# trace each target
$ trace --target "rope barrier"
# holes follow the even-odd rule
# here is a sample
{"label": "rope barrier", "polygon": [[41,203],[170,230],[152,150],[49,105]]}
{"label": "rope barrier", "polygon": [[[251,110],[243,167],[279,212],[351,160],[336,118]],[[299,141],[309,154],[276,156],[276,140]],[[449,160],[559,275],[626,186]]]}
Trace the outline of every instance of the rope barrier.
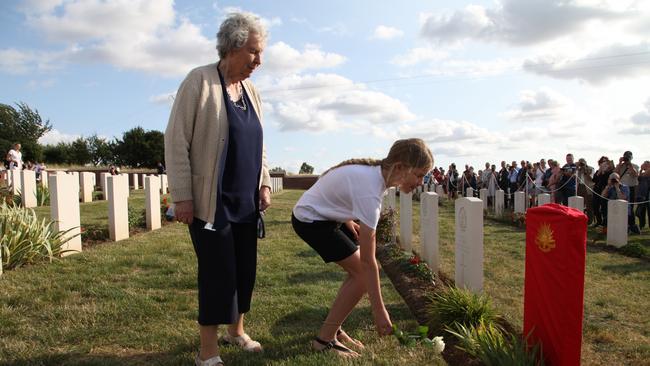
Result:
{"label": "rope barrier", "polygon": [[[594,194],[608,201],[613,200],[603,196],[600,194],[596,192],[584,182],[584,180],[578,177],[579,180],[584,184],[586,188]],[[627,201],[626,203],[629,205],[640,204],[650,203],[650,200],[645,200],[647,201],[635,202],[631,202]]]}

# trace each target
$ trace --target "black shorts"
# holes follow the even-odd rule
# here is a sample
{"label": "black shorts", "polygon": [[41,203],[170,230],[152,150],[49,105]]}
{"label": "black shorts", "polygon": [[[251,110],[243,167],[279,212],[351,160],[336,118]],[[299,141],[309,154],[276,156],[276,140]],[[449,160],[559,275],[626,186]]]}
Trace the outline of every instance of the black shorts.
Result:
{"label": "black shorts", "polygon": [[306,223],[299,220],[292,214],[292,223],[294,230],[298,235],[302,239],[317,252],[326,263],[340,261],[348,257],[358,250],[358,243],[355,241],[353,233],[343,224],[332,221],[315,221],[311,223]]}

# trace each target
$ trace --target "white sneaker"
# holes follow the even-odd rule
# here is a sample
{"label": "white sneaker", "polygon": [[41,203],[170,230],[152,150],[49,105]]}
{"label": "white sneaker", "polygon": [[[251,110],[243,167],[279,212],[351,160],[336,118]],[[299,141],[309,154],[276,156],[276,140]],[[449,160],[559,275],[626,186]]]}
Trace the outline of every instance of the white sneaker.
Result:
{"label": "white sneaker", "polygon": [[199,353],[195,358],[195,365],[198,366],[224,366],[224,363],[220,356],[217,355],[206,360],[201,360],[199,356]]}

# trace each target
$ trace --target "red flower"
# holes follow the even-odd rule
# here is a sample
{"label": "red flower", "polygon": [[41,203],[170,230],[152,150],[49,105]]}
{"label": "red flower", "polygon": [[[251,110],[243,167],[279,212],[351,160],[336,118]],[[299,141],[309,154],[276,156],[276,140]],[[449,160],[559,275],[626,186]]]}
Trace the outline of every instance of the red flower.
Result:
{"label": "red flower", "polygon": [[420,263],[420,259],[417,255],[412,257],[411,257],[409,261],[410,261],[411,264],[416,265]]}

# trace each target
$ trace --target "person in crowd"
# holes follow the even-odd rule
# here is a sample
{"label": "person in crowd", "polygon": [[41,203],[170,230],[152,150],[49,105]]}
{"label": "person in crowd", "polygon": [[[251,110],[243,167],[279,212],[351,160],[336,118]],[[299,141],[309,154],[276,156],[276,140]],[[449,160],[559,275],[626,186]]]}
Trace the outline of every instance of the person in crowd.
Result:
{"label": "person in crowd", "polygon": [[585,205],[585,212],[588,217],[588,224],[590,224],[594,221],[592,192],[593,186],[593,181],[592,176],[594,171],[593,167],[589,166],[584,158],[580,158],[578,161],[576,174],[577,176],[577,195],[583,197]]}
{"label": "person in crowd", "polygon": [[560,198],[559,203],[568,206],[568,198],[572,196],[576,195],[576,179],[575,174],[577,167],[574,162],[574,158],[573,154],[569,153],[566,156],[566,164],[562,168],[562,174],[559,183],[558,191]]}
{"label": "person in crowd", "polygon": [[446,174],[447,180],[447,188],[449,199],[456,199],[458,191],[458,185],[459,175],[454,162],[449,166],[447,176]]}
{"label": "person in crowd", "polygon": [[[507,166],[505,161],[501,161],[501,169],[499,170],[498,177],[498,181],[499,189],[503,190],[505,195],[508,193],[509,181],[508,177],[509,175],[509,167]],[[504,205],[506,208],[509,207],[508,204],[509,199],[505,199]]]}
{"label": "person in crowd", "polygon": [[[601,193],[602,196],[607,200],[628,200],[630,195],[630,191],[628,186],[621,183],[619,174],[613,171],[608,178],[608,183]],[[607,222],[607,205],[605,205],[604,214],[604,222]],[[630,216],[631,207],[628,211],[628,216]]]}
{"label": "person in crowd", "polygon": [[14,143],[13,148],[8,151],[6,159],[9,163],[9,168],[7,169],[14,170],[23,170],[23,165],[21,147],[21,143]]}
{"label": "person in crowd", "polygon": [[561,194],[558,189],[560,188],[560,183],[562,175],[562,170],[557,160],[553,160],[549,159],[548,161],[550,166],[551,174],[548,183],[549,193],[550,191],[552,196],[551,201],[555,203],[561,203]]}
{"label": "person in crowd", "polygon": [[[638,184],[639,166],[633,163],[632,164],[633,156],[632,151],[625,151],[623,155],[619,160],[619,162],[614,171],[620,176],[621,183],[629,187],[630,193],[628,196],[628,200],[630,203],[634,203],[636,198],[636,188]],[[636,224],[634,215],[630,215],[628,225],[632,233],[639,234],[640,230]]]}
{"label": "person in crowd", "polygon": [[606,225],[605,212],[607,204],[607,200],[602,197],[601,193],[608,184],[610,175],[614,172],[614,168],[610,159],[606,156],[602,156],[598,161],[598,169],[594,174],[592,180],[594,184],[593,187],[594,192],[599,193],[593,195],[593,209],[594,221],[593,225],[594,227]]}
{"label": "person in crowd", "polygon": [[165,174],[166,169],[162,162],[158,162],[157,165],[156,170],[157,168],[157,174],[160,175]]}
{"label": "person in crowd", "polygon": [[509,188],[508,201],[510,201],[510,207],[514,207],[514,193],[518,190],[517,178],[519,173],[519,169],[517,169],[517,165],[516,161],[512,161],[508,175]]}
{"label": "person in crowd", "polygon": [[497,174],[496,167],[493,163],[490,168],[490,174],[488,178],[488,182],[486,187],[488,191],[487,190],[488,201],[488,205],[492,207],[494,206],[494,201],[497,189],[498,189],[498,179]]}
{"label": "person in crowd", "polygon": [[36,162],[34,169],[37,183],[38,181],[39,183],[42,179],[42,172],[45,171],[46,167],[45,163],[41,162]]}
{"label": "person in crowd", "polygon": [[487,190],[490,180],[491,175],[492,177],[492,170],[489,162],[485,162],[485,168],[480,174],[481,188],[486,188]]}
{"label": "person in crowd", "polygon": [[325,320],[312,344],[315,350],[333,352],[344,357],[355,357],[359,354],[344,344],[350,344],[358,349],[362,348],[362,343],[352,339],[340,327],[366,292],[369,296],[371,312],[379,335],[389,335],[392,331],[392,324],[381,295],[378,265],[375,258],[376,244],[375,233],[381,210],[382,198],[387,187],[399,186],[401,192],[411,192],[422,183],[424,176],[433,166],[433,156],[422,139],[397,140],[392,146],[387,157],[381,160],[365,159],[353,159],[345,161],[326,171],[310,189],[305,192],[295,205],[292,216],[293,227],[298,236],[316,251],[326,263],[333,262],[340,266],[347,274]]}
{"label": "person in crowd", "polygon": [[198,263],[198,317],[200,341],[200,350],[195,359],[195,364],[201,366],[223,365],[218,346],[218,325],[228,324],[221,341],[251,352],[262,352],[262,346],[244,331],[244,314],[249,312],[256,277],[257,247],[257,225],[261,212],[269,207],[271,182],[264,151],[261,118],[262,101],[249,77],[263,63],[261,58],[268,34],[260,18],[250,13],[237,12],[231,14],[223,21],[217,34],[218,62],[196,68],[190,72],[181,84],[176,95],[165,134],[165,162],[171,196],[174,203],[176,220],[187,224]]}
{"label": "person in crowd", "polygon": [[535,189],[535,195],[539,194],[544,192],[543,180],[546,169],[541,163],[545,161],[543,159],[539,162],[534,163],[534,178],[533,178]]}
{"label": "person in crowd", "polygon": [[636,214],[639,219],[639,226],[640,230],[644,228],[647,222],[650,228],[650,203],[648,202],[650,199],[650,161],[648,159],[641,165],[638,179],[639,185],[638,183],[636,195],[638,204],[637,205]]}
{"label": "person in crowd", "polygon": [[112,175],[118,175],[119,173],[119,172],[116,166],[112,164],[110,165],[109,166],[108,173]]}
{"label": "person in crowd", "polygon": [[552,165],[553,161],[553,159],[548,159],[548,169],[545,165],[545,163],[543,163],[543,158],[540,164],[544,170],[544,174],[542,180],[542,187],[544,188],[544,192],[550,192],[549,183],[551,177],[553,173]]}

